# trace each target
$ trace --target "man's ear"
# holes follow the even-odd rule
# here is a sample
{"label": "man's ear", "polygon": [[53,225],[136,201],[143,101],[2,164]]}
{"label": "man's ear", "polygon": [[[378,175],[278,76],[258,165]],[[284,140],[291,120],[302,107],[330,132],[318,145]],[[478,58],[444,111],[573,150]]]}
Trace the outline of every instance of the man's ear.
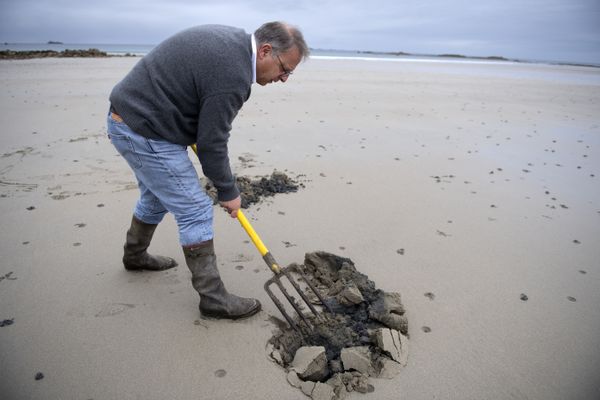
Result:
{"label": "man's ear", "polygon": [[272,46],[268,43],[263,43],[259,48],[257,52],[259,58],[262,59],[271,54],[272,52]]}

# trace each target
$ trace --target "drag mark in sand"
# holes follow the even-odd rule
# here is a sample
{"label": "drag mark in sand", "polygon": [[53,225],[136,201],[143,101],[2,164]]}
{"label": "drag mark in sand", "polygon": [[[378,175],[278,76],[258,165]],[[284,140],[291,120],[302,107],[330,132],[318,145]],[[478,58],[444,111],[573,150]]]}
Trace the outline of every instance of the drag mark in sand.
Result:
{"label": "drag mark in sand", "polygon": [[32,147],[28,146],[10,153],[5,153],[0,157],[4,158],[8,158],[11,157],[15,155],[19,155],[21,159],[26,156],[32,154],[35,149]]}
{"label": "drag mark in sand", "polygon": [[102,309],[94,316],[100,318],[104,317],[108,317],[118,315],[130,309],[135,308],[135,304],[119,303],[109,303],[102,307]]}
{"label": "drag mark in sand", "polygon": [[0,281],[5,280],[17,280],[17,278],[16,277],[12,277],[13,273],[13,271],[11,271],[2,276],[0,276]]}
{"label": "drag mark in sand", "polygon": [[38,184],[27,183],[17,182],[12,182],[4,180],[0,180],[0,186],[8,186],[8,187],[20,189],[28,192],[33,190],[37,188]]}

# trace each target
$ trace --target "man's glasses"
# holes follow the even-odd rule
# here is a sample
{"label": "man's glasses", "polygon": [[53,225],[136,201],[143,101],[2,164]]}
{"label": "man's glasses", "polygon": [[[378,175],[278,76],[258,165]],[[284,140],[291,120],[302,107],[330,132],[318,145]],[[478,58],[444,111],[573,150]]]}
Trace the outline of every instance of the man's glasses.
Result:
{"label": "man's glasses", "polygon": [[280,64],[281,70],[285,71],[284,72],[284,73],[279,76],[283,76],[287,77],[293,74],[293,71],[288,71],[284,66],[278,54],[277,56],[276,56]]}

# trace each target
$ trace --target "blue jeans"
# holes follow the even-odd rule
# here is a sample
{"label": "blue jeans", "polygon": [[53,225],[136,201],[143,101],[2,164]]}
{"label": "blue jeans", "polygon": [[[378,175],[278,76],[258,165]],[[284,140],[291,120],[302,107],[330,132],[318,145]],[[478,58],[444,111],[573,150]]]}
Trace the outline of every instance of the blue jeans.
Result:
{"label": "blue jeans", "polygon": [[107,124],[110,141],[127,162],[135,174],[140,191],[140,197],[134,209],[134,216],[145,223],[158,224],[163,218],[167,211],[173,214],[178,225],[180,242],[183,247],[213,239],[213,202],[202,188],[196,171],[188,155],[186,146],[165,141],[146,138],[133,132],[125,123],[114,120],[109,112]]}

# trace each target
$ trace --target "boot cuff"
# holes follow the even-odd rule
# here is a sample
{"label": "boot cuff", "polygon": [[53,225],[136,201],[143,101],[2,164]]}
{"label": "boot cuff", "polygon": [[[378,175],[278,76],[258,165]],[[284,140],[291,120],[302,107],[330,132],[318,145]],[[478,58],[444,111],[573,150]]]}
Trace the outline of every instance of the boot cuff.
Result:
{"label": "boot cuff", "polygon": [[214,248],[213,239],[207,241],[196,244],[189,245],[185,246],[182,246],[185,257],[196,257],[206,255],[214,255]]}

